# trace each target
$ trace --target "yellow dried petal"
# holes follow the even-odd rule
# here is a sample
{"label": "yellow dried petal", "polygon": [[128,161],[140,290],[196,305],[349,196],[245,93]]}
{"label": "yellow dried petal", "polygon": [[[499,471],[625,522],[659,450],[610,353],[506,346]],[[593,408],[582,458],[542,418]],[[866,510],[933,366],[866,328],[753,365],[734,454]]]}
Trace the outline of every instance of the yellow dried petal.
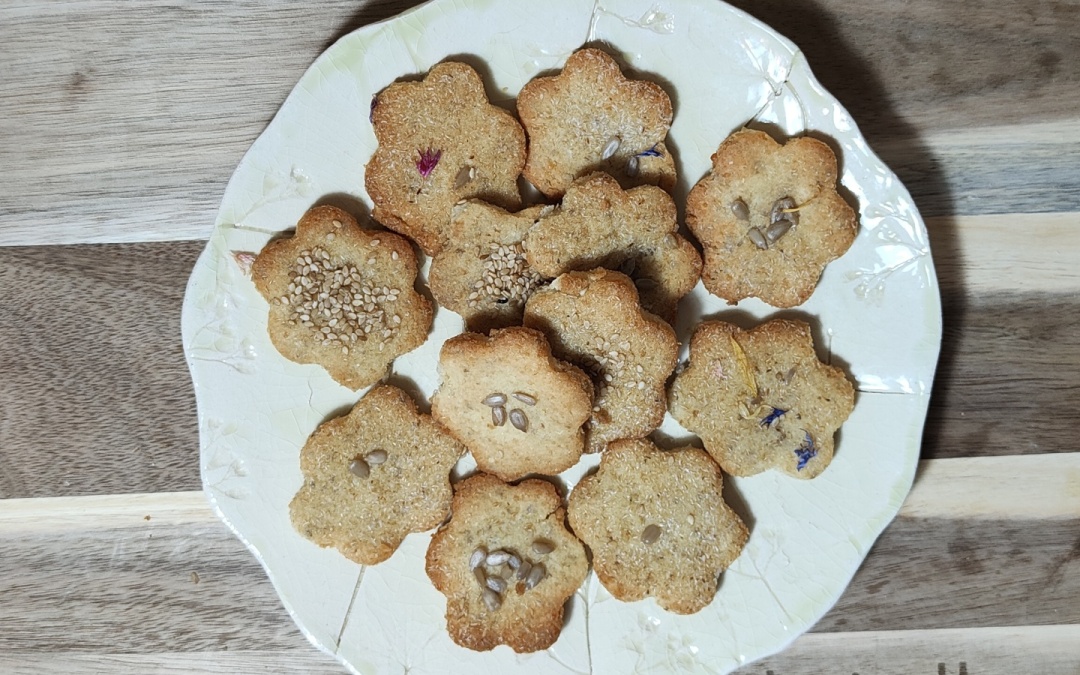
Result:
{"label": "yellow dried petal", "polygon": [[730,336],[731,343],[740,377],[750,390],[752,399],[758,398],[758,390],[751,363],[745,352],[737,341],[734,336]]}

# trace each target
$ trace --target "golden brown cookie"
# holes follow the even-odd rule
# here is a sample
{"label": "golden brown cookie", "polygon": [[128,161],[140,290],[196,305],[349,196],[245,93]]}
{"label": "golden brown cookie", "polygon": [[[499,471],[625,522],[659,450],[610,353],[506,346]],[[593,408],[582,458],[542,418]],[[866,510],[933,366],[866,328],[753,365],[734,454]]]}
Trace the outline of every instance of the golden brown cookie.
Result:
{"label": "golden brown cookie", "polygon": [[674,319],[679,300],[693,289],[700,277],[701,259],[693,245],[678,234],[677,213],[674,201],[667,193],[655,186],[640,186],[624,192],[615,179],[604,173],[597,172],[577,180],[568,187],[560,205],[543,213],[525,239],[526,256],[531,267],[549,279],[570,270],[586,270],[601,267],[622,271],[631,277],[639,289],[640,301],[645,309],[669,321]]}
{"label": "golden brown cookie", "polygon": [[362,564],[376,564],[390,557],[408,533],[425,531],[440,524],[449,512],[452,491],[448,474],[466,449],[426,415],[419,414],[412,399],[404,392],[390,385],[381,385],[368,392],[347,415],[329,420],[318,427],[302,448],[299,461],[305,481],[290,505],[291,521],[298,532],[320,546],[337,548],[345,557]]}
{"label": "golden brown cookie", "polygon": [[470,200],[455,205],[447,230],[447,244],[432,260],[429,275],[430,288],[438,304],[460,314],[464,319],[468,330],[485,333],[491,329],[520,324],[526,300],[542,282],[541,277],[528,265],[522,244],[525,234],[533,225],[544,207],[538,206],[513,213],[479,200]]}
{"label": "golden brown cookie", "polygon": [[732,303],[754,296],[775,307],[794,307],[806,301],[813,292],[826,265],[843,254],[851,245],[857,233],[857,214],[837,192],[837,161],[829,145],[809,137],[794,138],[781,145],[765,133],[744,128],[728,137],[712,157],[712,170],[693,187],[687,199],[687,225],[704,247],[703,285],[712,293]]}
{"label": "golden brown cookie", "polygon": [[689,366],[674,378],[668,397],[671,413],[685,428],[700,436],[706,449],[727,473],[738,476],[748,476],[773,468],[799,478],[810,479],[823,472],[833,457],[835,434],[854,408],[854,388],[840,369],[820,362],[815,352],[810,327],[802,321],[776,319],[745,332],[732,324],[716,321],[702,322],[691,339]]}
{"label": "golden brown cookie", "polygon": [[413,239],[429,256],[438,252],[446,242],[445,230],[453,205],[462,199],[479,198],[511,210],[519,208],[521,201],[517,181],[525,162],[526,141],[523,129],[510,113],[489,103],[481,77],[468,65],[457,62],[444,62],[434,66],[422,81],[404,81],[391,84],[374,98],[371,116],[378,147],[365,169],[365,187],[374,204],[373,217],[382,224]]}
{"label": "golden brown cookie", "polygon": [[524,324],[544,332],[556,357],[574,363],[591,376],[597,392],[591,417],[586,425],[586,452],[599,452],[613,440],[644,437],[661,424],[666,410],[664,385],[676,365],[678,344],[674,331],[665,321],[641,309],[634,283],[625,274],[603,269],[586,272],[569,272],[558,277],[549,287],[534,294],[526,304]]}
{"label": "golden brown cookie", "polygon": [[455,486],[451,520],[433,536],[426,558],[426,571],[436,588],[447,597],[447,630],[456,644],[482,652],[504,643],[518,653],[548,649],[557,639],[562,627],[564,605],[585,579],[589,568],[583,545],[565,528],[565,513],[560,496],[552,484],[533,478],[511,486],[488,474],[476,474]]}
{"label": "golden brown cookie", "polygon": [[523,87],[517,98],[518,114],[529,137],[529,152],[523,175],[547,197],[559,198],[576,178],[599,170],[614,175],[623,186],[653,184],[670,191],[676,182],[675,163],[663,142],[674,117],[670,97],[655,83],[625,78],[614,58],[599,49],[586,48],[572,53],[559,74],[534,79]]}
{"label": "golden brown cookie", "polygon": [[603,454],[597,473],[581,480],[570,495],[567,515],[573,532],[591,549],[593,567],[601,583],[615,598],[629,602],[652,596],[662,608],[681,614],[697,613],[711,602],[716,592],[718,576],[736,560],[748,538],[748,529],[723,499],[721,470],[704,450],[688,447],[667,451],[660,450],[649,439],[612,442]]}
{"label": "golden brown cookie", "polygon": [[474,333],[465,333],[447,341],[441,351],[439,365],[441,384],[432,399],[432,416],[468,447],[481,471],[493,474],[504,480],[516,480],[530,473],[557,474],[573,466],[582,455],[584,440],[583,424],[589,419],[592,408],[593,388],[588,376],[579,369],[552,356],[551,348],[541,332],[519,326],[493,331],[489,337]]}
{"label": "golden brown cookie", "polygon": [[315,363],[326,369],[333,379],[352,390],[368,386],[385,376],[393,359],[420,346],[425,341],[432,322],[431,304],[414,290],[418,262],[408,241],[390,232],[361,229],[353,216],[332,206],[318,206],[309,210],[297,223],[295,236],[270,241],[253,262],[250,274],[257,289],[269,303],[268,330],[272,343],[283,356],[298,363]]}

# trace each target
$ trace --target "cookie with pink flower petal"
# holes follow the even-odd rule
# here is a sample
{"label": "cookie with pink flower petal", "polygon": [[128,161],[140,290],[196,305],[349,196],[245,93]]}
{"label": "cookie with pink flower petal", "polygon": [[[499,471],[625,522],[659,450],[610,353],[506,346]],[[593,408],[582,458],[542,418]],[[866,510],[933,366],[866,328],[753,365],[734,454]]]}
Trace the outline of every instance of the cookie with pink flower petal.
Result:
{"label": "cookie with pink flower petal", "polygon": [[412,238],[428,256],[437,253],[446,242],[445,230],[454,203],[476,197],[510,210],[519,208],[521,201],[517,180],[525,163],[526,141],[522,127],[510,113],[488,102],[483,81],[473,68],[461,62],[443,62],[433,67],[422,80],[394,82],[372,100],[371,118],[378,145],[365,170],[365,188],[374,205],[372,217],[386,227]]}

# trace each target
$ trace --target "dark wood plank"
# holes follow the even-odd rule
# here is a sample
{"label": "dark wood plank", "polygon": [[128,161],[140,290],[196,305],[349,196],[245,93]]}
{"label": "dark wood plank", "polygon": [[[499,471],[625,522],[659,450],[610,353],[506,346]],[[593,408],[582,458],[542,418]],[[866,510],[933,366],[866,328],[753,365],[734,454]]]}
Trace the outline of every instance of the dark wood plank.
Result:
{"label": "dark wood plank", "polygon": [[186,280],[204,243],[184,243],[50,247],[0,248],[0,438],[0,498],[78,494],[97,494],[199,489],[197,425],[193,392],[182,350],[179,317]]}
{"label": "dark wood plank", "polygon": [[[197,427],[193,395],[179,337],[179,313],[186,281],[202,242],[0,248],[0,372],[0,498],[192,490],[199,489]],[[1080,301],[1071,294],[979,294],[980,288],[965,290],[955,264],[943,279],[945,335],[924,441],[924,458],[1075,451],[1076,445],[1068,411],[1080,409],[1080,388],[1069,365],[1080,363]],[[959,254],[948,232],[934,231],[935,257],[953,261]]]}
{"label": "dark wood plank", "polygon": [[1075,411],[1080,410],[1080,383],[1076,376],[1076,367],[1080,362],[1080,300],[1074,295],[1003,294],[969,297],[947,291],[943,296],[944,337],[924,437],[922,458],[1064,452],[1076,452]]}
{"label": "dark wood plank", "polygon": [[[194,517],[141,519],[95,518],[91,509],[81,518],[46,516],[37,524],[0,519],[0,598],[0,651],[135,653],[299,649],[304,643],[256,561],[235,537],[207,511]],[[1080,623],[1080,518],[1031,520],[916,518],[900,516],[886,530],[838,603],[812,631],[817,632],[914,630]]]}

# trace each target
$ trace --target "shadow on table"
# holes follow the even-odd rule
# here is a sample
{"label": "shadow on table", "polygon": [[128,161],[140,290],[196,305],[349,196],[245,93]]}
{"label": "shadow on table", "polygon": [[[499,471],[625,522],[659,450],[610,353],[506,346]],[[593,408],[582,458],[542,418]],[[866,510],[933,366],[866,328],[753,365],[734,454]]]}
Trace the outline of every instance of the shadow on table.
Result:
{"label": "shadow on table", "polygon": [[[769,25],[790,39],[802,50],[812,71],[825,88],[837,98],[851,114],[870,145],[897,174],[911,192],[924,217],[935,216],[928,231],[936,260],[956,260],[959,253],[955,221],[950,217],[955,211],[955,201],[938,159],[920,137],[919,132],[894,110],[888,93],[882,84],[881,70],[892,65],[885,55],[862,51],[863,44],[857,38],[858,25],[830,12],[813,0],[732,0],[732,4]],[[921,454],[924,459],[949,453],[942,445],[940,433],[944,408],[942,401],[948,399],[954,376],[958,327],[964,322],[965,305],[962,274],[954,273],[950,277],[943,303],[944,325],[942,345]]]}

